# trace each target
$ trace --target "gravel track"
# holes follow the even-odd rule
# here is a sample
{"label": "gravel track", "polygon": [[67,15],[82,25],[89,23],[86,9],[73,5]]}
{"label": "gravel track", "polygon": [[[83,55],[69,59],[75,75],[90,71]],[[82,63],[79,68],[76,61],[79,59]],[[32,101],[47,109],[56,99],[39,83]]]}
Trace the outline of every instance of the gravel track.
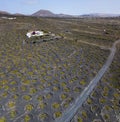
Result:
{"label": "gravel track", "polygon": [[110,54],[106,62],[105,63],[94,78],[92,79],[94,80],[91,80],[88,86],[87,86],[76,100],[74,104],[67,109],[63,114],[61,118],[55,120],[55,122],[70,122],[70,121],[76,113],[77,111],[82,105],[86,100],[97,85],[100,80],[107,70],[111,64],[113,60],[114,56],[116,52],[116,46],[119,42],[120,44],[120,40],[116,40],[118,41],[115,41],[112,47],[113,48],[110,48],[111,53]]}

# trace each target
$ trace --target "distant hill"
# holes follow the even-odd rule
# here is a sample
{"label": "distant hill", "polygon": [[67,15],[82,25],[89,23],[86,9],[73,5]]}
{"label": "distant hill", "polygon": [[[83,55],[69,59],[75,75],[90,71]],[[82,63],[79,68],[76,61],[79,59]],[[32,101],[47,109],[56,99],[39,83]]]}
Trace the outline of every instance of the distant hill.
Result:
{"label": "distant hill", "polygon": [[73,15],[61,14],[57,14],[50,12],[52,11],[46,10],[40,10],[36,12],[31,15],[31,16],[42,17],[59,17],[63,18],[61,17],[75,18],[91,18],[91,17],[93,18],[97,18],[104,17],[102,18],[107,17],[116,17],[120,16],[120,15],[116,14],[111,14],[97,13],[90,14],[78,15]]}
{"label": "distant hill", "polygon": [[60,14],[56,14],[48,10],[40,10],[36,12],[31,15],[26,15],[19,13],[12,14],[8,12],[4,11],[0,11],[0,15],[1,17],[4,16],[27,16],[42,17],[52,17],[67,18],[99,18],[114,17],[120,17],[120,14],[111,14],[97,13],[90,14],[78,15],[74,15]]}
{"label": "distant hill", "polygon": [[91,14],[87,14],[81,15],[78,17],[88,18],[92,17],[93,18],[97,17],[95,18],[99,18],[102,17],[100,18],[111,17],[119,17],[120,15],[118,14],[110,14],[98,13],[95,13]]}
{"label": "distant hill", "polygon": [[9,14],[9,15],[11,14],[5,11],[0,11],[0,14]]}
{"label": "distant hill", "polygon": [[8,12],[4,11],[0,11],[0,15],[1,17],[6,16],[26,16],[24,14],[18,13],[12,14]]}
{"label": "distant hill", "polygon": [[9,16],[12,15],[8,12],[4,11],[0,11],[0,16],[7,16],[5,15]]}
{"label": "distant hill", "polygon": [[55,14],[48,10],[40,10],[32,14],[32,16],[43,17],[56,17],[56,14]]}
{"label": "distant hill", "polygon": [[40,10],[36,12],[31,15],[31,16],[42,17],[72,17],[72,15],[60,14],[56,14],[48,10]]}

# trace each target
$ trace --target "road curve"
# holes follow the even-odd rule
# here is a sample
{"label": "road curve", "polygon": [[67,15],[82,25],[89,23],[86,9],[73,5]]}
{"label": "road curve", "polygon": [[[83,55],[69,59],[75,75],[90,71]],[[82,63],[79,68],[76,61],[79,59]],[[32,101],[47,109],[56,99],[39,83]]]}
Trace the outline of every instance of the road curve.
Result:
{"label": "road curve", "polygon": [[55,120],[55,122],[70,122],[70,121],[76,113],[77,111],[86,100],[96,86],[99,81],[107,70],[111,64],[113,60],[114,56],[116,52],[116,46],[119,42],[120,44],[120,40],[116,40],[118,41],[115,41],[111,49],[110,50],[111,52],[106,62],[105,63],[94,78],[92,79],[94,80],[91,80],[88,86],[87,86],[76,100],[74,103],[74,104],[71,105],[70,108],[69,108],[63,113],[62,117]]}

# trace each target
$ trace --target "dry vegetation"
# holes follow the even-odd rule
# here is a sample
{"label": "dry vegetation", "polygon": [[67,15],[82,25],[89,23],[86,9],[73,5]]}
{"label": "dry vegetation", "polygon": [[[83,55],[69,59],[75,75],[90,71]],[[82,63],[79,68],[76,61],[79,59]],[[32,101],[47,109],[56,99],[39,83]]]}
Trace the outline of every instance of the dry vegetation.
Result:
{"label": "dry vegetation", "polygon": [[[21,17],[17,17],[17,20],[4,20],[0,19],[0,122],[13,122],[14,120],[17,122],[39,122],[53,122],[56,118],[61,117],[62,114],[72,103],[73,105],[75,100],[82,91],[89,83],[97,73],[105,62],[109,54],[109,50],[104,50],[96,46],[85,44],[75,40],[81,40],[100,45],[103,45],[109,48],[115,40],[119,38],[119,33],[118,26],[114,24],[119,20],[112,19],[108,20],[104,19],[95,19],[91,20],[77,19],[61,19],[43,18]],[[88,122],[97,119],[104,120],[112,122],[116,118],[109,115],[113,114],[116,115],[118,109],[119,87],[119,79],[120,81],[119,72],[120,68],[119,63],[119,53],[117,53],[114,61],[109,71],[105,75],[98,86],[93,93],[80,110],[76,115],[73,120],[80,122]],[[61,36],[62,38],[40,43],[24,43],[27,37],[24,35],[30,30],[42,30],[54,33]],[[106,28],[107,33],[102,32]],[[96,119],[96,113],[98,117]],[[119,46],[118,49],[119,52]]]}
{"label": "dry vegetation", "polygon": [[119,63],[120,57],[119,53],[120,49],[118,46],[118,51],[112,64],[109,70],[104,76],[101,80],[97,87],[96,87],[94,91],[89,97],[85,104],[80,108],[79,109],[78,111],[71,122],[106,122],[119,122],[120,118],[119,120],[120,114],[119,116],[120,96],[120,65]]}

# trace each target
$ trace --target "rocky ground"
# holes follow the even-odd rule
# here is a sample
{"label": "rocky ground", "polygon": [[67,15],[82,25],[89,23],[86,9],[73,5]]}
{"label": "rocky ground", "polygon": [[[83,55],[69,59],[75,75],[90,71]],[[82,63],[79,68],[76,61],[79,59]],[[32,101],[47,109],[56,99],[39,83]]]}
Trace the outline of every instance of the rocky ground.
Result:
{"label": "rocky ground", "polygon": [[89,97],[85,104],[78,110],[78,111],[71,122],[106,122],[119,122],[120,120],[120,66],[119,62],[120,58],[119,51],[120,53],[120,46],[118,43],[117,48],[117,52],[115,56],[114,60],[108,71],[105,73],[104,77],[103,77],[98,85],[93,92]]}
{"label": "rocky ground", "polygon": [[[81,39],[85,40],[87,38],[90,43],[92,42],[103,45],[104,43],[103,39],[100,38],[101,44],[93,39],[94,41],[90,37],[86,38],[86,31],[81,33],[81,31],[86,29],[86,27],[90,26],[90,22],[86,22],[88,25],[82,23],[79,27],[80,22],[75,20],[70,20],[46,19],[46,22],[44,19],[30,18],[25,17],[24,19],[21,17],[19,17],[15,20],[0,20],[0,86],[0,121],[3,122],[7,121],[8,122],[52,122],[59,118],[66,109],[73,104],[75,100],[94,77],[100,69],[105,62],[110,52],[109,50],[105,50],[98,47],[80,42],[75,40]],[[113,122],[113,120],[117,121],[119,106],[119,84],[117,85],[119,78],[119,54],[117,53],[114,61],[108,72],[103,77],[95,90],[84,104],[78,111],[74,117],[72,121],[84,122],[99,121]],[[43,30],[54,33],[63,38],[53,38],[50,42],[49,40],[38,43],[27,43],[24,41],[27,37],[24,35],[31,29]],[[96,39],[103,35],[101,28],[97,22],[96,27],[100,32],[102,34],[98,37],[96,31],[94,35]],[[112,39],[108,44],[109,48],[112,42]],[[111,28],[111,25],[108,25],[108,28]],[[109,38],[105,37],[108,42]],[[117,35],[116,31],[113,35]],[[79,30],[74,30],[75,27]],[[79,36],[84,33],[84,36]],[[118,75],[115,75],[117,71]],[[51,25],[48,23],[52,23]],[[83,26],[82,30],[81,26]],[[115,36],[117,38],[119,37]],[[119,47],[118,48],[119,53]]]}

